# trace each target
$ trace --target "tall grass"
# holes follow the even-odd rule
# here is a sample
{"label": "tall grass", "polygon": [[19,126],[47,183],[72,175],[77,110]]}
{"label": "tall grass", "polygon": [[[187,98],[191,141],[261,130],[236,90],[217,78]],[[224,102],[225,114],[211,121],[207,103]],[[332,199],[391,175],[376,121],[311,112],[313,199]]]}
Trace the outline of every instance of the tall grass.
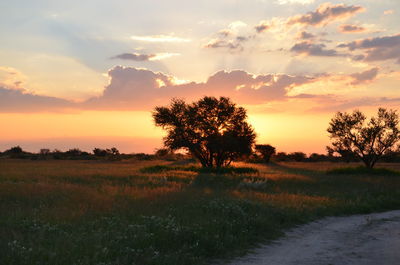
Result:
{"label": "tall grass", "polygon": [[332,169],[327,171],[327,174],[336,175],[340,175],[338,174],[345,175],[356,175],[377,176],[399,176],[400,178],[400,171],[384,168],[368,168],[364,166],[361,166],[357,167],[348,167],[338,168]]}
{"label": "tall grass", "polygon": [[353,174],[347,169],[340,171],[325,171],[338,166],[324,163],[288,163],[276,165],[252,165],[241,163],[222,171],[204,170],[195,164],[180,166],[173,162],[157,161],[119,161],[115,162],[97,161],[36,161],[0,160],[0,264],[14,265],[19,264],[145,264],[205,264],[214,259],[227,258],[242,254],[257,243],[277,238],[286,228],[325,216],[351,214],[400,208],[400,178],[383,170]]}
{"label": "tall grass", "polygon": [[160,165],[154,165],[156,166],[151,166],[145,167],[140,170],[143,173],[157,173],[171,171],[185,171],[203,173],[226,174],[235,174],[258,173],[258,170],[254,168],[250,167],[232,167],[210,168],[206,168],[192,165],[190,166],[180,166]]}

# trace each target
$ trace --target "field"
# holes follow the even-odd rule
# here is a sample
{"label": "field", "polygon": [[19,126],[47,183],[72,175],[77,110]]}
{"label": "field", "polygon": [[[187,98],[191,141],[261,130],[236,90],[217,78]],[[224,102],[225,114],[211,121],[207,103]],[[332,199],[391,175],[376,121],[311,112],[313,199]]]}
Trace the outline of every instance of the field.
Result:
{"label": "field", "polygon": [[280,237],[284,229],[326,216],[373,212],[400,208],[400,164],[377,165],[393,170],[378,169],[370,172],[357,168],[331,170],[344,167],[356,167],[360,164],[318,163],[284,163],[267,165],[238,163],[233,168],[217,171],[201,170],[198,165],[183,161],[61,161],[57,160],[37,161],[2,159],[0,165],[0,264],[56,265],[111,264],[115,265],[134,264],[205,264],[243,254],[256,244]]}

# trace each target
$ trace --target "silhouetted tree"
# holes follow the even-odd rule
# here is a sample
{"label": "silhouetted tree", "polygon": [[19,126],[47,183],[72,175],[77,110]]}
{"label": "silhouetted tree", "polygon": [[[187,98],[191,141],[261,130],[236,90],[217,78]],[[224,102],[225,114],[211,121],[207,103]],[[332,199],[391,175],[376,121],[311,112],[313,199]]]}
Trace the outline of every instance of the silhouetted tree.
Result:
{"label": "silhouetted tree", "polygon": [[67,155],[70,156],[81,156],[83,153],[80,149],[76,148],[72,148],[74,149],[70,149],[64,153]]}
{"label": "silhouetted tree", "polygon": [[104,149],[98,148],[94,148],[93,150],[93,154],[96,156],[100,157],[104,157],[107,156],[107,151]]}
{"label": "silhouetted tree", "polygon": [[255,150],[260,156],[261,154],[262,159],[267,163],[269,162],[272,155],[275,154],[276,150],[275,147],[272,146],[268,144],[257,144],[259,145],[255,145]]}
{"label": "silhouetted tree", "polygon": [[277,161],[287,161],[289,160],[288,155],[284,152],[279,152],[272,157]]}
{"label": "silhouetted tree", "polygon": [[13,155],[17,155],[22,154],[24,153],[23,149],[19,146],[14,146],[16,147],[13,147],[3,152],[6,154]]}
{"label": "silhouetted tree", "polygon": [[42,150],[41,148],[39,154],[43,156],[49,155],[50,153],[50,149],[44,148]]}
{"label": "silhouetted tree", "polygon": [[236,106],[229,98],[223,97],[218,98],[212,97],[204,97],[198,101],[188,104],[182,100],[174,99],[169,107],[156,107],[153,113],[155,124],[167,130],[168,134],[164,139],[164,145],[172,150],[183,148],[191,152],[191,154],[199,160],[203,167],[216,167],[227,166],[235,159],[245,154],[250,154],[256,136],[252,127],[246,122],[247,116],[245,108]]}
{"label": "silhouetted tree", "polygon": [[341,154],[350,152],[363,161],[367,168],[372,168],[379,159],[384,155],[392,151],[396,144],[400,139],[400,132],[398,127],[399,121],[399,117],[395,110],[387,110],[383,108],[379,108],[377,115],[377,117],[372,117],[368,123],[366,123],[366,116],[361,112],[357,110],[353,111],[351,114],[339,112],[333,117],[327,130],[330,134],[330,138],[332,139],[332,147],[329,148],[334,152]]}
{"label": "silhouetted tree", "polygon": [[289,160],[292,160],[298,162],[302,162],[306,160],[307,159],[307,155],[305,153],[301,152],[293,152],[289,154],[288,155]]}
{"label": "silhouetted tree", "polygon": [[93,154],[98,157],[105,157],[114,159],[118,157],[120,154],[119,150],[117,148],[113,147],[111,149],[107,149],[95,148],[93,150]]}
{"label": "silhouetted tree", "polygon": [[53,159],[62,159],[63,157],[63,153],[62,151],[58,149],[55,149],[51,152]]}
{"label": "silhouetted tree", "polygon": [[46,159],[50,156],[51,152],[50,149],[45,148],[41,148],[43,149],[40,149],[39,153],[38,158],[42,159]]}
{"label": "silhouetted tree", "polygon": [[308,161],[310,162],[314,162],[329,161],[330,159],[330,157],[323,154],[313,153],[308,157]]}
{"label": "silhouetted tree", "polygon": [[166,148],[159,148],[161,149],[157,149],[155,152],[155,156],[160,157],[164,157],[172,153],[170,149]]}
{"label": "silhouetted tree", "polygon": [[110,148],[112,149],[107,149],[108,152],[114,156],[116,156],[120,155],[120,154],[119,150],[115,147]]}
{"label": "silhouetted tree", "polygon": [[342,149],[335,151],[336,150],[329,146],[325,147],[327,148],[328,154],[332,154],[336,153],[340,155],[340,161],[343,161],[347,163],[351,162],[355,162],[359,160],[359,159],[355,154],[354,152],[344,149]]}
{"label": "silhouetted tree", "polygon": [[26,158],[27,152],[23,151],[23,149],[19,146],[15,146],[5,151],[4,152],[3,154],[10,157],[11,158]]}

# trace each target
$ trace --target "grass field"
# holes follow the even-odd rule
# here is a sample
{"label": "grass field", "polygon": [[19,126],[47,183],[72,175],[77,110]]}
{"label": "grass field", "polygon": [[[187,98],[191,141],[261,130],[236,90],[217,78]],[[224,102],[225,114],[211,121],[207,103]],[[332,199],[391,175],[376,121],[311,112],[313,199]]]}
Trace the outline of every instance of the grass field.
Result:
{"label": "grass field", "polygon": [[[354,168],[360,164],[304,163],[285,163],[268,165],[239,163],[232,169],[215,172],[202,170],[196,165],[177,162],[155,161],[52,161],[0,160],[0,264],[56,265],[101,264],[119,265],[132,264],[206,264],[212,260],[229,258],[244,253],[255,244],[279,237],[284,229],[329,215],[343,215],[395,209],[400,209],[400,173],[394,170],[400,170],[400,164],[379,165],[393,170],[377,170],[372,172]],[[354,167],[340,170],[332,170],[340,167]]]}

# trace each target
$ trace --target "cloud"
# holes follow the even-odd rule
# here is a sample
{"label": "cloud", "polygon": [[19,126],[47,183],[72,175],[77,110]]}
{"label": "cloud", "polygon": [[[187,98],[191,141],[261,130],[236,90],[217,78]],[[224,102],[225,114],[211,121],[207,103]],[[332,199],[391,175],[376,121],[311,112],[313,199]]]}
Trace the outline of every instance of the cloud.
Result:
{"label": "cloud", "polygon": [[244,43],[255,37],[248,34],[248,25],[241,21],[234,21],[229,24],[226,28],[221,30],[210,39],[207,43],[203,45],[203,48],[212,49],[222,49],[228,51],[232,53],[236,52],[240,52],[244,50]]}
{"label": "cloud", "polygon": [[365,32],[367,28],[360,26],[348,24],[342,24],[344,25],[340,25],[338,29],[340,33],[358,33]]}
{"label": "cloud", "polygon": [[130,60],[135,61],[152,61],[165,59],[173,56],[177,56],[181,54],[177,53],[166,53],[148,54],[128,53],[123,53],[110,58],[113,59]]}
{"label": "cloud", "polygon": [[306,13],[308,14],[294,16],[289,18],[286,25],[293,25],[297,24],[307,26],[323,26],[332,22],[345,19],[365,10],[363,7],[359,6],[352,5],[348,6],[344,4],[333,5],[330,3],[324,3],[319,6],[315,11]]}
{"label": "cloud", "polygon": [[25,84],[27,77],[20,72],[18,70],[11,67],[6,67],[0,66],[0,86],[15,89],[22,89],[23,85]]}
{"label": "cloud", "polygon": [[332,49],[326,49],[326,45],[321,43],[322,44],[316,44],[311,42],[305,41],[304,42],[300,42],[295,44],[290,50],[290,51],[301,55],[314,56],[343,56],[343,54],[339,54],[336,50]]}
{"label": "cloud", "polygon": [[112,59],[132,60],[135,61],[148,61],[156,56],[155,54],[146,54],[128,53],[123,53],[118,55],[117,55],[111,58]]}
{"label": "cloud", "polygon": [[214,96],[229,96],[236,100],[242,104],[256,104],[269,101],[280,100],[286,100],[288,92],[296,86],[313,82],[317,78],[306,76],[294,76],[283,74],[252,75],[244,71],[238,70],[228,72],[224,71],[220,71],[209,77],[207,81],[198,83],[194,82],[183,84],[175,82],[176,78],[162,73],[158,73],[148,70],[129,67],[116,66],[109,71],[110,82],[101,96],[90,99],[82,105],[89,109],[124,109],[129,110],[148,109],[160,104],[166,104],[174,97],[189,99],[195,99],[205,95]]}
{"label": "cloud", "polygon": [[23,112],[21,113],[30,112],[41,112],[62,111],[76,107],[75,103],[71,102],[67,100],[53,97],[44,96],[31,94],[26,92],[22,90],[8,89],[10,88],[0,87],[0,112],[16,113]]}
{"label": "cloud", "polygon": [[303,40],[307,40],[312,39],[316,37],[314,34],[304,31],[301,31],[301,33],[300,31],[296,37],[296,39]]}
{"label": "cloud", "polygon": [[277,0],[278,4],[282,5],[289,4],[304,4],[302,5],[310,4],[315,2],[315,0]]}
{"label": "cloud", "polygon": [[236,31],[237,31],[241,28],[243,28],[247,26],[247,24],[242,21],[238,20],[239,21],[234,21],[229,24],[228,27],[233,30]]}
{"label": "cloud", "polygon": [[395,13],[395,11],[391,9],[390,10],[386,10],[384,11],[384,15],[391,15]]}
{"label": "cloud", "polygon": [[220,30],[218,33],[219,36],[223,38],[224,38],[234,35],[234,32],[230,29],[223,29],[224,30]]}
{"label": "cloud", "polygon": [[[150,70],[131,67],[117,66],[108,71],[110,81],[100,96],[93,97],[81,103],[77,103],[58,98],[32,94],[22,90],[16,90],[4,88],[0,88],[0,112],[62,112],[76,110],[149,110],[159,105],[168,104],[172,98],[182,98],[189,101],[197,99],[203,96],[228,96],[240,104],[251,105],[256,105],[268,103],[283,103],[292,99],[303,100],[321,100],[324,95],[314,96],[310,91],[317,91],[324,94],[324,88],[333,83],[339,86],[357,85],[374,80],[378,72],[377,68],[350,75],[341,75],[337,76],[328,74],[312,76],[302,75],[274,74],[263,74],[255,75],[242,70],[224,71],[219,71],[212,75],[205,82],[182,82],[173,76],[158,72],[154,72]],[[316,89],[311,88],[315,85]]]}
{"label": "cloud", "polygon": [[[298,98],[300,94],[302,98],[313,98],[317,101],[329,95],[334,96],[352,94],[352,92],[361,91],[358,87],[362,87],[366,84],[372,83],[379,78],[385,77],[387,75],[378,75],[379,69],[375,67],[364,71],[346,74],[335,74],[333,73],[329,74],[327,73],[316,76],[313,82],[307,83],[297,86],[291,90],[287,95]],[[392,78],[396,79],[396,74],[392,74]],[[323,102],[320,104],[330,104],[330,102]],[[362,90],[365,91],[365,86]]]}
{"label": "cloud", "polygon": [[168,104],[173,97],[195,100],[205,95],[212,96],[229,96],[239,103],[250,105],[273,101],[284,101],[290,98],[287,94],[297,86],[314,82],[318,78],[309,76],[280,74],[266,74],[254,75],[241,70],[228,71],[219,71],[212,75],[204,82],[182,82],[173,76],[158,72],[130,67],[116,66],[108,72],[110,81],[101,95],[79,103],[59,98],[33,94],[23,90],[18,90],[0,87],[0,112],[63,112],[75,110],[148,110],[160,104]]}
{"label": "cloud", "polygon": [[159,35],[141,36],[134,35],[130,37],[132,40],[148,42],[190,42],[191,40],[189,39],[178,37],[170,35]]}
{"label": "cloud", "polygon": [[182,54],[178,53],[156,53],[150,60],[150,61],[154,61],[161,60],[176,56],[180,56]]}
{"label": "cloud", "polygon": [[376,67],[359,73],[355,73],[350,75],[350,76],[355,79],[350,83],[353,85],[357,85],[362,83],[366,83],[374,80],[377,76],[379,70],[380,69]]}
{"label": "cloud", "polygon": [[270,29],[273,27],[273,23],[272,23],[268,21],[261,21],[259,24],[254,27],[257,33],[261,33]]}
{"label": "cloud", "polygon": [[205,46],[204,44],[204,48],[214,49],[223,48],[227,49],[231,51],[241,51],[243,50],[243,46],[241,45],[240,41],[229,40],[217,39],[211,39]]}
{"label": "cloud", "polygon": [[398,35],[380,37],[370,38],[359,40],[354,41],[347,43],[343,43],[337,46],[340,48],[346,48],[352,51],[359,50],[364,51],[364,54],[354,56],[353,58],[354,60],[375,61],[388,60],[393,59],[397,60],[397,63],[400,63],[400,34],[396,34]]}
{"label": "cloud", "polygon": [[351,98],[353,99],[340,98],[333,96],[329,97],[321,98],[321,102],[325,102],[319,106],[311,108],[309,111],[312,112],[329,112],[346,111],[362,107],[377,107],[393,105],[394,107],[400,103],[400,97],[371,97]]}

